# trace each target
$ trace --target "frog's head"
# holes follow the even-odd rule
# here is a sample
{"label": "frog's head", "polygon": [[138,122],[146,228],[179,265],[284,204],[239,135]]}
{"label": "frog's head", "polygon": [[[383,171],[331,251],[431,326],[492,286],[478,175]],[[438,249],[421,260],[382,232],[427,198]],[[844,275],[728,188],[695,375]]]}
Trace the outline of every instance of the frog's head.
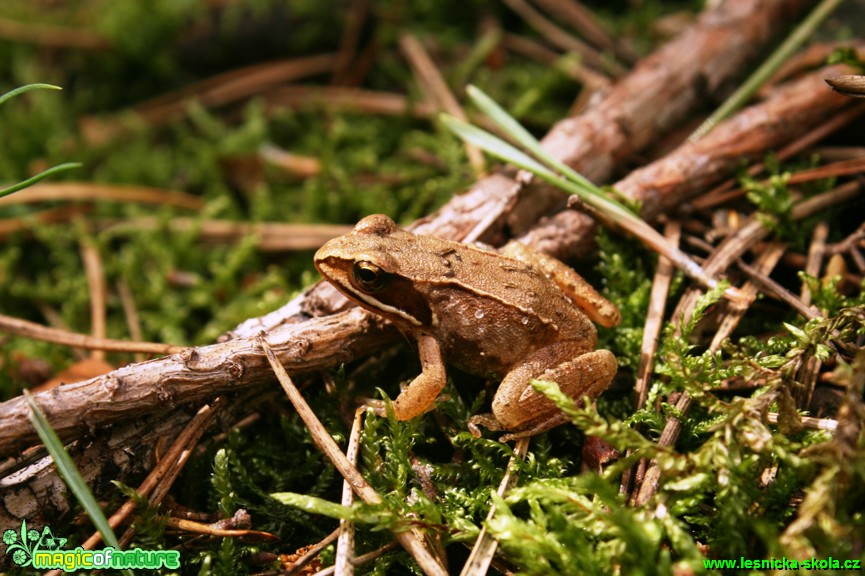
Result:
{"label": "frog's head", "polygon": [[426,299],[417,289],[417,283],[411,272],[412,247],[417,237],[399,227],[387,216],[378,214],[364,217],[351,233],[332,239],[319,249],[314,256],[314,264],[322,276],[342,293],[363,307],[407,328],[417,328],[430,325],[433,321],[433,316]]}

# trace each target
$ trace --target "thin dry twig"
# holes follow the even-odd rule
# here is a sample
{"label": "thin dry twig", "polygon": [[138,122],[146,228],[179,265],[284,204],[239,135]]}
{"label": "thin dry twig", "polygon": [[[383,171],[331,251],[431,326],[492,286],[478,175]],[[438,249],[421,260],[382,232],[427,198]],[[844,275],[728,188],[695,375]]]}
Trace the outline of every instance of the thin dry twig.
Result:
{"label": "thin dry twig", "polygon": [[[268,88],[307,77],[332,71],[337,57],[331,53],[301,58],[294,58],[259,64],[231,71],[191,84],[180,90],[151,99],[136,106],[129,111],[151,126],[159,126],[184,117],[187,112],[189,102],[195,101],[206,107],[218,107],[256,95]],[[127,131],[127,124],[122,114],[111,118],[98,118],[92,117],[82,120],[81,127],[86,139],[92,143],[105,143]]]}
{"label": "thin dry twig", "polygon": [[[90,295],[91,321],[91,335],[98,339],[103,340],[107,337],[106,315],[107,315],[106,304],[107,291],[101,257],[96,247],[89,240],[81,243],[80,248]],[[94,350],[90,356],[100,361],[106,357],[103,350]]]}
{"label": "thin dry twig", "polygon": [[[493,503],[490,508],[484,524],[468,559],[461,572],[461,576],[481,576],[487,574],[498,545],[498,541],[488,533],[486,525],[495,515],[496,508]],[[518,480],[518,475],[515,469],[517,461],[524,459],[530,442],[530,438],[519,438],[515,444],[513,450],[513,455],[509,461],[506,471],[496,493],[502,497]]]}
{"label": "thin dry twig", "polygon": [[126,202],[135,202],[155,204],[196,211],[204,208],[204,200],[197,196],[180,192],[149,187],[85,182],[63,182],[61,183],[41,183],[0,199],[0,207],[21,204],[26,204],[50,201],[101,201],[108,200]]}
{"label": "thin dry twig", "polygon": [[[635,386],[637,394],[637,409],[641,409],[645,404],[654,363],[655,354],[665,313],[666,301],[673,274],[672,262],[660,256],[653,280],[648,311],[644,327],[640,359]],[[666,225],[665,235],[672,245],[678,245],[681,232],[681,227],[678,222],[672,221]]]}
{"label": "thin dry twig", "polygon": [[370,0],[358,0],[352,3],[347,19],[346,27],[341,37],[341,41],[330,82],[335,85],[345,84],[350,75],[351,66],[356,54],[361,32],[371,4]]}
{"label": "thin dry twig", "polygon": [[[339,526],[339,535],[336,554],[335,572],[343,576],[351,576],[354,572],[354,545],[355,531],[354,522],[341,518]],[[359,442],[362,429],[362,419],[366,411],[366,407],[360,407],[355,412],[345,457],[356,467],[359,447]],[[350,507],[353,503],[353,491],[348,482],[344,480],[342,492],[341,505]]]}
{"label": "thin dry twig", "polygon": [[186,349],[187,347],[167,344],[144,342],[136,342],[102,338],[92,336],[49,327],[20,319],[0,314],[0,330],[36,340],[45,341],[77,348],[118,352],[139,352],[149,354],[172,354]]}
{"label": "thin dry twig", "polygon": [[[637,398],[636,409],[640,409],[645,405],[651,380],[656,352],[665,313],[667,298],[673,274],[673,265],[668,259],[659,256],[652,287],[641,346],[640,363],[638,367],[635,388]],[[630,468],[623,475],[620,487],[620,493],[627,493],[630,486],[641,481],[645,473],[647,462],[644,457],[637,465]],[[675,221],[669,221],[665,228],[665,236],[671,244],[678,246],[681,233],[681,225]]]}
{"label": "thin dry twig", "polygon": [[[209,405],[203,406],[174,441],[160,462],[148,475],[136,491],[144,497],[149,497],[149,504],[156,506],[160,503],[182,470],[191,453],[192,449],[209,426],[215,416],[226,404],[224,397],[218,397]],[[133,513],[137,506],[135,500],[129,499],[107,520],[114,530]],[[98,531],[82,544],[83,549],[91,550],[103,539]],[[131,527],[120,539],[122,545],[128,544],[135,533]]]}
{"label": "thin dry twig", "polygon": [[107,50],[113,46],[108,39],[94,32],[85,29],[43,24],[30,24],[6,18],[0,18],[0,39],[34,44],[54,48],[92,50]]}
{"label": "thin dry twig", "polygon": [[[380,547],[380,548],[357,557],[354,562],[354,566],[361,566],[375,559],[393,549],[397,546],[397,542],[393,542]],[[313,576],[330,576],[337,573],[334,566],[332,566],[318,572]]]}
{"label": "thin dry twig", "polygon": [[260,95],[271,109],[281,109],[286,108],[297,109],[314,107],[344,111],[391,116],[404,116],[409,114],[421,118],[431,118],[437,110],[431,103],[421,102],[413,103],[403,94],[376,91],[338,86],[318,86],[294,85],[270,89]]}
{"label": "thin dry twig", "polygon": [[318,543],[308,548],[301,557],[296,560],[285,572],[285,576],[292,576],[320,554],[322,550],[332,543],[337,540],[341,529],[337,528]]}
{"label": "thin dry twig", "polygon": [[[769,229],[759,220],[755,219],[743,226],[732,235],[723,241],[704,263],[704,267],[708,272],[715,274],[725,269],[735,262],[750,248],[769,233]],[[860,192],[860,185],[856,181],[810,198],[795,205],[791,215],[794,220],[799,220],[812,215],[838,202],[851,198]],[[661,472],[657,463],[653,461],[646,472],[638,491],[631,497],[631,504],[638,506],[646,504],[657,490]],[[672,417],[667,420],[658,443],[660,447],[672,446],[676,441],[681,429],[681,423],[677,418]],[[692,311],[699,291],[697,288],[691,288],[680,300],[673,317],[673,322],[678,322]],[[691,405],[691,398],[687,392],[683,392],[676,403],[677,413],[685,414]]]}
{"label": "thin dry twig", "polygon": [[[719,350],[723,341],[729,337],[740,323],[750,305],[756,300],[759,284],[753,281],[748,281],[742,286],[741,291],[744,297],[742,302],[727,302],[725,311],[710,345],[710,350]],[[784,254],[786,247],[779,243],[774,243],[760,251],[754,270],[767,275],[773,270]]]}
{"label": "thin dry twig", "polygon": [[91,221],[96,230],[108,232],[115,235],[141,232],[167,230],[173,233],[187,233],[195,231],[201,241],[210,243],[233,244],[246,237],[253,236],[257,238],[256,249],[267,252],[280,251],[314,250],[331,238],[351,232],[352,226],[323,224],[296,224],[273,222],[246,222],[219,220],[199,220],[187,218],[176,218],[166,221],[153,217],[144,217],[132,219],[96,219]]}
{"label": "thin dry twig", "polygon": [[597,47],[605,51],[615,54],[619,59],[628,64],[636,62],[638,58],[626,38],[613,36],[584,4],[576,0],[535,0],[535,3],[541,6],[550,13],[567,22]]}
{"label": "thin dry twig", "polygon": [[[359,497],[368,504],[382,504],[384,500],[349,461],[323,425],[318,419],[290,378],[284,367],[277,359],[264,337],[259,337],[258,342],[263,349],[270,365],[290,400],[308,429],[314,442],[333,464]],[[446,572],[437,558],[434,557],[424,545],[422,536],[418,530],[413,529],[406,531],[395,531],[394,536],[419,565],[425,574],[446,576]]]}
{"label": "thin dry twig", "polygon": [[197,534],[222,538],[240,538],[246,541],[261,542],[275,542],[280,539],[276,536],[267,532],[243,528],[224,528],[219,526],[222,521],[215,524],[208,524],[184,518],[168,517],[166,520],[166,526],[178,530],[186,532],[188,534]]}
{"label": "thin dry twig", "polygon": [[[420,41],[410,33],[404,33],[400,38],[400,47],[425,93],[428,101],[435,102],[438,108],[466,122],[468,117],[448,87],[441,73]],[[470,163],[476,175],[481,176],[486,173],[486,164],[482,151],[470,144],[465,144],[466,151]]]}
{"label": "thin dry twig", "polygon": [[762,287],[766,294],[773,296],[787,304],[798,313],[808,320],[814,319],[823,316],[819,312],[805,305],[801,300],[775,281],[770,278],[760,270],[747,264],[739,259],[736,265],[744,272],[755,282]]}
{"label": "thin dry twig", "polygon": [[[130,289],[125,279],[122,278],[117,282],[116,287],[129,331],[129,333],[133,341],[143,341],[143,334],[138,309],[136,305]],[[140,362],[144,361],[145,357],[143,353],[135,353],[135,361]]]}
{"label": "thin dry twig", "polygon": [[564,50],[575,52],[582,57],[586,64],[599,71],[606,71],[617,77],[622,75],[626,72],[622,66],[613,62],[605,62],[598,51],[568,33],[549,20],[523,0],[504,0],[507,5],[552,44]]}
{"label": "thin dry twig", "polygon": [[[829,227],[827,221],[821,221],[816,224],[813,232],[804,272],[810,276],[814,277],[818,277],[822,266],[823,259],[826,253],[826,241],[828,237]],[[807,283],[803,282],[800,294],[800,298],[803,304],[807,306],[811,305],[811,293]]]}
{"label": "thin dry twig", "polygon": [[[507,33],[504,37],[504,46],[514,52],[541,63],[550,66],[562,63],[562,56],[536,40],[515,34]],[[590,93],[606,89],[611,86],[611,80],[579,62],[573,62],[568,65],[557,67],[572,79],[585,85]]]}

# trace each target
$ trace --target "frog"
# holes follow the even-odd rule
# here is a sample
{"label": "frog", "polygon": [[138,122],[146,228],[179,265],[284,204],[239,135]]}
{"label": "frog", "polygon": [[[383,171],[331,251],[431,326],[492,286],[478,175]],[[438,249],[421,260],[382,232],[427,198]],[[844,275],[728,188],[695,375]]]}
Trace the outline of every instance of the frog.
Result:
{"label": "frog", "polygon": [[323,278],[356,304],[392,322],[417,348],[422,371],[392,401],[393,415],[399,420],[409,420],[431,410],[447,382],[446,363],[474,375],[501,380],[491,402],[491,413],[473,415],[467,426],[476,437],[482,433],[478,426],[506,433],[499,440],[506,441],[537,435],[563,423],[568,419],[546,395],[534,390],[532,379],[556,382],[562,391],[578,401],[586,397],[594,401],[609,385],[617,372],[617,360],[609,350],[596,350],[598,335],[595,323],[611,329],[621,321],[620,310],[571,268],[560,261],[512,241],[499,251],[406,231],[384,214],[374,214],[362,218],[351,232],[328,241],[314,254],[314,264]]}

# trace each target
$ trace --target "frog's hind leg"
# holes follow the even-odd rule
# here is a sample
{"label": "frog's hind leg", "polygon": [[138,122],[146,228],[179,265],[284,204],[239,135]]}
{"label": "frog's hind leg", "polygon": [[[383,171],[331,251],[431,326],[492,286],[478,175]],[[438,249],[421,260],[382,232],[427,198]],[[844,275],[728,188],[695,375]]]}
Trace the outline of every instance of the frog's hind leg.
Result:
{"label": "frog's hind leg", "polygon": [[[616,373],[617,365],[614,355],[607,350],[587,351],[578,344],[563,342],[536,352],[508,374],[501,384],[492,402],[493,417],[498,425],[498,429],[509,431],[501,440],[506,441],[522,437],[535,435],[564,423],[568,418],[544,395],[534,390],[529,381],[533,379],[555,381],[563,392],[578,401],[587,396],[593,400],[606,389]],[[475,420],[475,424],[487,424],[490,420],[486,417]]]}
{"label": "frog's hind leg", "polygon": [[539,270],[559,287],[575,305],[585,312],[591,320],[605,327],[612,327],[618,325],[621,320],[621,314],[617,306],[605,298],[574,270],[560,261],[548,255],[537,252],[518,242],[512,240],[502,248],[502,254],[534,267]]}

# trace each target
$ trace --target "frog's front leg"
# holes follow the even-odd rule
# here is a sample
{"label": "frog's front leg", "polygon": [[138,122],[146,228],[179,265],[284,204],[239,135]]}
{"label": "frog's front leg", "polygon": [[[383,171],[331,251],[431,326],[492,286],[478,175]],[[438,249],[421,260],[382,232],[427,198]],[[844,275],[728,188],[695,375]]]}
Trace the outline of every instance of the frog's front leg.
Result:
{"label": "frog's front leg", "polygon": [[539,434],[564,422],[567,418],[546,396],[534,390],[529,381],[533,379],[556,381],[563,392],[576,400],[580,400],[585,396],[595,399],[607,388],[616,373],[617,365],[614,355],[607,350],[588,350],[584,344],[565,341],[536,351],[509,372],[498,389],[492,403],[493,414],[477,416],[470,420],[470,427],[475,432],[478,425],[511,432],[500,439],[504,441]]}
{"label": "frog's front leg", "polygon": [[418,350],[422,368],[422,373],[415,378],[399,395],[393,403],[394,412],[397,420],[407,420],[424,413],[433,403],[446,384],[447,379],[444,362],[438,341],[431,336],[423,334],[417,337]]}

